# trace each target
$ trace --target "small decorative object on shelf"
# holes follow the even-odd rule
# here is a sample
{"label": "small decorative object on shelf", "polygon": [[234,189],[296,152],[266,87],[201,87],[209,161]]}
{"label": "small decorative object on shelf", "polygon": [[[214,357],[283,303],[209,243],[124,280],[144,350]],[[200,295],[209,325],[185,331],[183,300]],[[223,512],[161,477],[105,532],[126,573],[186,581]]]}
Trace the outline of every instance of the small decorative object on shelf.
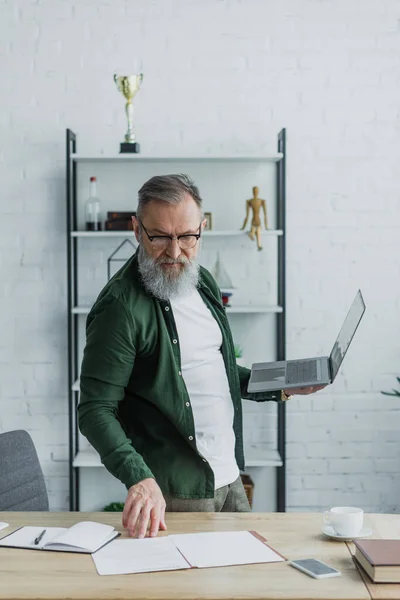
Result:
{"label": "small decorative object on shelf", "polygon": [[268,229],[267,213],[266,208],[266,201],[258,197],[259,190],[257,186],[253,186],[253,198],[246,200],[246,216],[241,230],[245,230],[249,216],[251,210],[252,212],[251,228],[248,234],[251,240],[256,239],[258,250],[262,250],[261,241],[261,225],[260,210],[263,209],[265,229]]}
{"label": "small decorative object on shelf", "polygon": [[118,89],[123,95],[127,101],[125,105],[128,124],[127,132],[125,135],[125,142],[120,143],[120,153],[140,153],[140,146],[136,141],[136,137],[133,128],[133,105],[132,100],[139,90],[143,79],[143,75],[141,72],[140,74],[127,76],[119,76],[114,73],[114,80]]}
{"label": "small decorative object on shelf", "polygon": [[213,224],[212,213],[210,212],[206,212],[205,211],[204,216],[207,221],[207,225],[206,226],[207,230],[212,230],[213,228]]}
{"label": "small decorative object on shelf", "polygon": [[253,501],[254,487],[254,483],[253,481],[249,475],[245,473],[241,474],[241,478],[246,494],[248,500],[250,505],[250,507],[252,507]]}
{"label": "small decorative object on shelf", "polygon": [[229,299],[232,295],[234,289],[235,289],[233,284],[230,278],[222,264],[219,253],[218,251],[216,262],[211,272],[215,280],[219,287],[221,292],[223,305],[227,307],[229,306]]}
{"label": "small decorative object on shelf", "polygon": [[[112,273],[112,266],[116,263],[125,263],[132,255],[132,249],[135,250],[137,246],[129,239],[125,239],[114,251],[107,259],[107,278],[109,281],[116,271]],[[124,253],[121,252],[121,249],[125,247],[125,251],[128,244],[128,252]],[[119,267],[123,265],[118,264]]]}
{"label": "small decorative object on shelf", "polygon": [[232,295],[232,292],[222,291],[221,292],[222,302],[225,307],[230,307],[229,300]]}
{"label": "small decorative object on shelf", "polygon": [[105,230],[122,231],[127,231],[125,230],[133,231],[132,216],[136,216],[136,213],[131,211],[125,212],[107,212],[107,219],[105,223]]}
{"label": "small decorative object on shelf", "polygon": [[99,197],[97,195],[97,181],[96,177],[91,176],[90,179],[90,185],[89,196],[85,204],[85,222],[87,231],[102,231],[102,226],[101,205]]}

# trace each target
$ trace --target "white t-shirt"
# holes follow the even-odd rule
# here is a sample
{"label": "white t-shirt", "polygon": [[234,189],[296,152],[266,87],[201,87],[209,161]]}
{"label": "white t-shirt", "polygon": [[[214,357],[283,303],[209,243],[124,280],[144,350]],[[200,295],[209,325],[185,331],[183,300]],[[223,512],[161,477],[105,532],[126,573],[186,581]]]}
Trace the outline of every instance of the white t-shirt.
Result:
{"label": "white t-shirt", "polygon": [[213,470],[215,478],[215,489],[228,485],[238,478],[239,472],[235,457],[235,437],[233,427],[234,409],[224,362],[221,351],[222,333],[217,323],[196,289],[188,295],[170,300],[180,343],[182,374],[188,391],[194,418],[196,443],[198,451],[208,462]]}

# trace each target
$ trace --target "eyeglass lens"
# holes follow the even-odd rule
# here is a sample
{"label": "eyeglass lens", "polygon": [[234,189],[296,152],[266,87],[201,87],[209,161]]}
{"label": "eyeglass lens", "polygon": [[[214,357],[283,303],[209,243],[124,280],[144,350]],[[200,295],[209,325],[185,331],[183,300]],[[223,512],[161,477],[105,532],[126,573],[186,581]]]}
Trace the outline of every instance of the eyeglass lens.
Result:
{"label": "eyeglass lens", "polygon": [[[197,237],[189,235],[188,236],[182,237],[177,239],[179,245],[181,249],[188,249],[192,248],[196,245],[197,241]],[[168,247],[172,242],[171,238],[167,237],[156,237],[151,241],[152,246],[157,249],[164,249]]]}

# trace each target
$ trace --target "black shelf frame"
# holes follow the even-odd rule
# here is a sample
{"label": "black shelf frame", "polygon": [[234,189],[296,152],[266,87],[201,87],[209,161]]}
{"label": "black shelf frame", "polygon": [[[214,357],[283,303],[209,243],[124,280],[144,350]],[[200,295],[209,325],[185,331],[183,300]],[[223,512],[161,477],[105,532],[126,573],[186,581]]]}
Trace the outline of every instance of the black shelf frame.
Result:
{"label": "black shelf frame", "polygon": [[[67,128],[66,133],[66,167],[67,257],[68,363],[68,386],[69,452],[69,503],[70,511],[79,511],[80,502],[79,483],[79,467],[73,467],[73,461],[79,449],[79,442],[77,416],[77,408],[79,400],[79,392],[71,388],[79,376],[78,351],[78,325],[79,315],[72,313],[72,308],[78,305],[78,237],[71,237],[71,232],[77,230],[77,164],[71,155],[77,152],[77,139],[75,133]],[[277,314],[276,343],[277,360],[285,360],[286,356],[286,131],[284,127],[278,134],[277,150],[284,155],[276,164],[276,202],[277,228],[283,231],[282,235],[277,237],[278,249],[278,305],[282,307],[282,312]],[[276,468],[276,512],[285,512],[286,508],[286,403],[277,403],[277,448],[282,460],[282,466]]]}
{"label": "black shelf frame", "polygon": [[[282,129],[278,135],[278,152],[282,153],[283,157],[277,164],[276,200],[277,204],[276,208],[277,212],[277,228],[282,230],[282,234],[278,239],[278,305],[282,307],[282,313],[278,313],[277,318],[277,335],[276,344],[278,361],[286,359],[286,129]],[[282,466],[277,468],[276,490],[277,494],[276,500],[277,512],[286,512],[286,402],[278,403],[277,429],[277,448],[282,460]]]}
{"label": "black shelf frame", "polygon": [[69,505],[70,511],[79,511],[79,470],[72,465],[79,446],[77,416],[77,409],[79,398],[79,392],[72,389],[73,383],[77,380],[79,371],[78,358],[78,315],[72,313],[72,308],[77,305],[78,297],[77,238],[71,237],[71,231],[77,230],[77,163],[71,159],[71,154],[76,152],[77,143],[76,136],[71,130],[67,129],[66,134],[66,179],[67,237],[67,307],[68,313],[67,317],[68,323],[68,404],[69,426]]}

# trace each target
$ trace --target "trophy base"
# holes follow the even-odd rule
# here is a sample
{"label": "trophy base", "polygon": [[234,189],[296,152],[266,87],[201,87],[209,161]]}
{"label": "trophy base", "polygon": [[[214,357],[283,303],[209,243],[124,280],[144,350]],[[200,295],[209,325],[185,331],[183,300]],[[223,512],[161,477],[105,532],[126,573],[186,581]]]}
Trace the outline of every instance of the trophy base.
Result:
{"label": "trophy base", "polygon": [[140,153],[140,147],[139,143],[132,143],[124,142],[120,144],[120,153]]}

